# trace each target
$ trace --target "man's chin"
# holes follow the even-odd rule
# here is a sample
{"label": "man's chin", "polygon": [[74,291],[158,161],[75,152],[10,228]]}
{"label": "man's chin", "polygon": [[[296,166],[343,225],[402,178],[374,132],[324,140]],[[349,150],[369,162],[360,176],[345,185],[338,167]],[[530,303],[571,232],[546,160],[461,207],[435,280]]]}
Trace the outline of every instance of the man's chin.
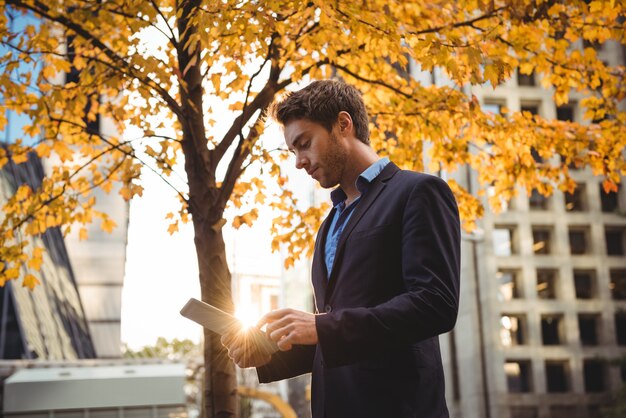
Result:
{"label": "man's chin", "polygon": [[319,179],[321,180],[317,180],[320,186],[325,189],[333,188],[339,184],[338,182],[335,182],[324,179]]}

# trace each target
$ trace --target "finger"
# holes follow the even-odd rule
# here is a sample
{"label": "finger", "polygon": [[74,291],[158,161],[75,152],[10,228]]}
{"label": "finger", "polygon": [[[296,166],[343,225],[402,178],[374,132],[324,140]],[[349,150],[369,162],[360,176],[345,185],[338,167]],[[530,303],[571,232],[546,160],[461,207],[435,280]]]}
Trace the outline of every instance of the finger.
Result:
{"label": "finger", "polygon": [[287,335],[279,341],[277,343],[279,350],[284,351],[288,351],[292,349],[293,344],[292,344],[290,335]]}
{"label": "finger", "polygon": [[292,316],[294,315],[287,315],[273,322],[266,327],[266,332],[268,335],[278,329],[283,328],[292,324],[297,320]]}
{"label": "finger", "polygon": [[242,350],[238,348],[231,350],[230,352],[229,350],[229,354],[232,360],[237,364],[239,364],[241,361],[243,356],[242,355]]}
{"label": "finger", "polygon": [[273,331],[269,334],[270,339],[278,343],[280,340],[287,336],[294,331],[294,327],[293,324],[288,324],[287,326],[277,329]]}
{"label": "finger", "polygon": [[280,319],[286,315],[292,312],[292,309],[284,308],[286,309],[280,309],[272,311],[266,314],[261,318],[257,324],[261,328],[264,324],[268,324],[275,321]]}

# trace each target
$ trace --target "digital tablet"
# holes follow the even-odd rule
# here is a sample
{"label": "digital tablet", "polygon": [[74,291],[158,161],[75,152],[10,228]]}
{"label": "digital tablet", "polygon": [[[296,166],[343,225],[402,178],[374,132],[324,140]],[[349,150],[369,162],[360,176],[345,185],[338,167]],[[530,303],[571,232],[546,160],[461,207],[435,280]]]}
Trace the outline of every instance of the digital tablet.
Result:
{"label": "digital tablet", "polygon": [[181,315],[191,320],[220,335],[233,332],[245,332],[258,349],[269,354],[272,354],[278,351],[278,346],[271,340],[259,329],[255,327],[246,328],[242,324],[236,317],[211,305],[191,297],[180,311]]}

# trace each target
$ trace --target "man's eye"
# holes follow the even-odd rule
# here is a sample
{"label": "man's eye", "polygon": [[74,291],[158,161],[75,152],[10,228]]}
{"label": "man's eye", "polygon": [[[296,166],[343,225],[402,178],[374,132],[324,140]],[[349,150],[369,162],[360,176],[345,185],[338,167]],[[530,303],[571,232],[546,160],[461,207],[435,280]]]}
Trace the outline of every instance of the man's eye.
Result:
{"label": "man's eye", "polygon": [[310,145],[310,141],[307,141],[305,142],[300,145],[300,149],[307,149],[309,146]]}

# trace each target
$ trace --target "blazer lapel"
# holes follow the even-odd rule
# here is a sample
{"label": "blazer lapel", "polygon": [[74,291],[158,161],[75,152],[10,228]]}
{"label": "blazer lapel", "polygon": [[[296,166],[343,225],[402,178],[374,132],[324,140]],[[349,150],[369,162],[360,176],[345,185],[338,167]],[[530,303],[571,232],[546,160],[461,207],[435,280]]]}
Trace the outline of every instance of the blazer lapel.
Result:
{"label": "blazer lapel", "polygon": [[[330,274],[328,282],[328,287],[325,293],[325,301],[328,301],[334,287],[338,270],[338,265],[340,265],[346,241],[357,224],[385,187],[387,182],[399,169],[394,163],[390,162],[376,178],[371,184],[369,189],[365,195],[356,207],[341,235],[336,252],[335,259]],[[327,230],[323,238],[325,239]]]}
{"label": "blazer lapel", "polygon": [[315,293],[316,303],[317,305],[317,301],[323,301],[328,282],[328,273],[325,261],[325,244],[328,230],[335,212],[334,207],[320,226],[315,244],[312,266],[312,280]]}

